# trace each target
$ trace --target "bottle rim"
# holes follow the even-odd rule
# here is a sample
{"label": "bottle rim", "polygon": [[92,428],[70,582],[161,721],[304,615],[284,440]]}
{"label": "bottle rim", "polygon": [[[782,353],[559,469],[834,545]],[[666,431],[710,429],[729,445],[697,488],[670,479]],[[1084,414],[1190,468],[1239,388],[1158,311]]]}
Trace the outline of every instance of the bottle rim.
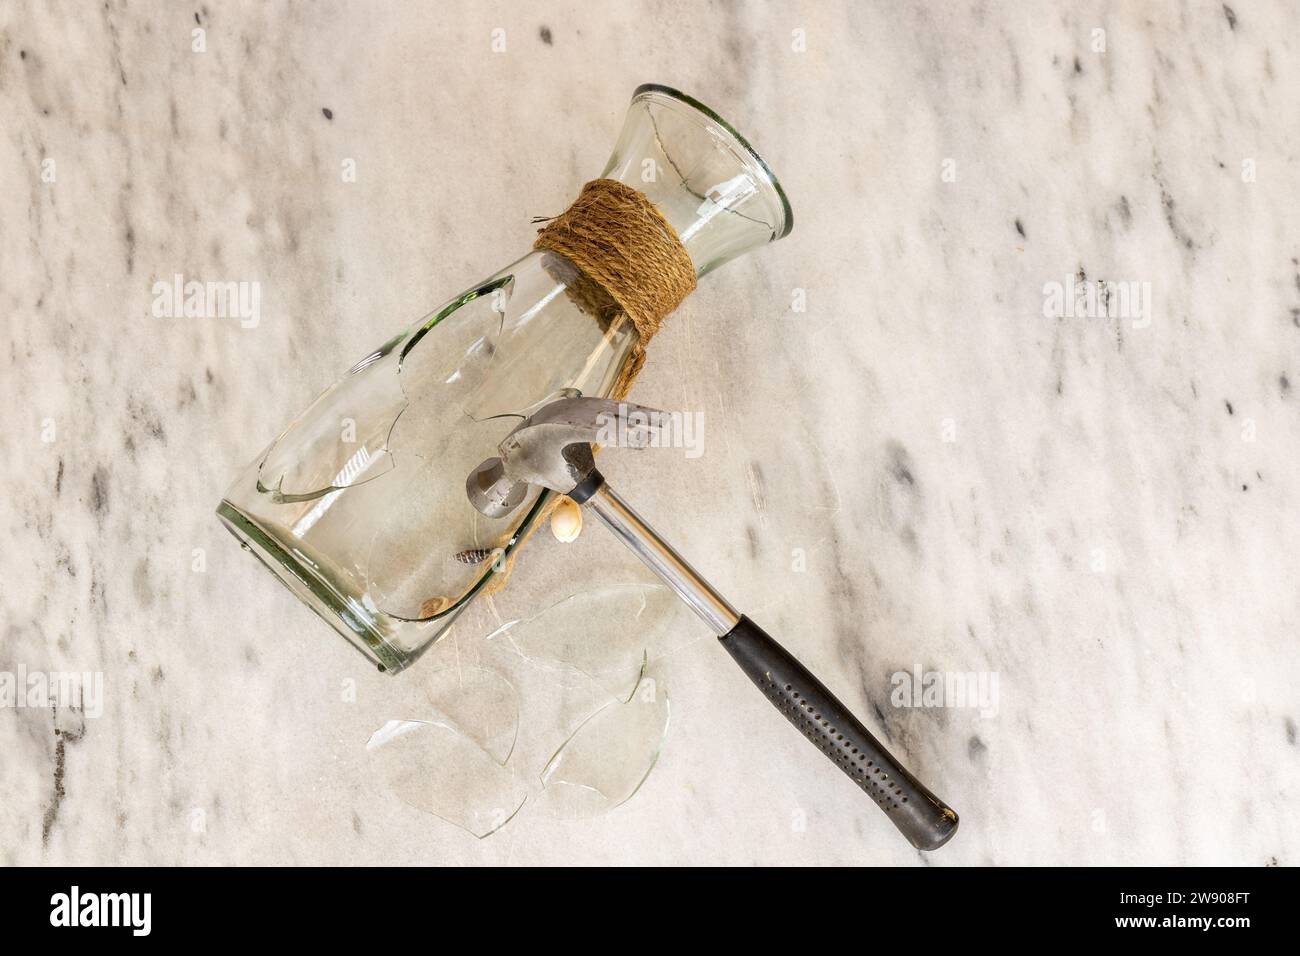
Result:
{"label": "bottle rim", "polygon": [[793,226],[793,212],[788,198],[779,180],[768,164],[743,135],[715,111],[690,95],[663,84],[647,83],[637,87],[632,96],[633,102],[648,95],[657,94],[673,99],[698,112],[706,119],[722,129],[755,163],[760,174],[781,201],[783,223],[772,239],[779,239],[789,234]]}

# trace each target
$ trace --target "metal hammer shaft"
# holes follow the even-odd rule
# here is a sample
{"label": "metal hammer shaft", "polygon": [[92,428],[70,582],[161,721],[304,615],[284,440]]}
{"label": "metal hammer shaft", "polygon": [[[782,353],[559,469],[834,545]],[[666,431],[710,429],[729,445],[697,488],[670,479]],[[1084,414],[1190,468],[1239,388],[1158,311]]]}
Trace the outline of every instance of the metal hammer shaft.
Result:
{"label": "metal hammer shaft", "polygon": [[659,536],[630,505],[605,483],[601,483],[587,503],[607,527],[653,571],[720,637],[730,632],[740,620],[740,614],[670,545]]}

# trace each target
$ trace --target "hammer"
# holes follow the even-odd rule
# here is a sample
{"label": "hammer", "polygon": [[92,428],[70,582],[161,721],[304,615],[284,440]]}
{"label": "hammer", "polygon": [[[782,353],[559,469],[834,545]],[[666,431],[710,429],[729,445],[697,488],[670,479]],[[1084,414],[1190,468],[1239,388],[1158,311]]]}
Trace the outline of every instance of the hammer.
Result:
{"label": "hammer", "polygon": [[499,456],[486,460],[467,477],[468,499],[478,511],[494,519],[506,516],[523,502],[534,485],[568,496],[580,506],[588,508],[712,629],[737,664],[778,710],[886,813],[900,832],[919,850],[937,850],[955,834],[959,816],[919,782],[807,668],[748,618],[740,614],[606,482],[594,463],[591,443],[614,439],[633,448],[664,442],[668,416],[654,409],[607,399],[582,397],[553,400],[520,422],[498,446]]}

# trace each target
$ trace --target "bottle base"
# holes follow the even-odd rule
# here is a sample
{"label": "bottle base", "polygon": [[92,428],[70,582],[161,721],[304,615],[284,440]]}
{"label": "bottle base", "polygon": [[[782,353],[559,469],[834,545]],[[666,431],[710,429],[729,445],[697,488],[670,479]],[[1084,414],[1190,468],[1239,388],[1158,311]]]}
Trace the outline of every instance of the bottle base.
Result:
{"label": "bottle base", "polygon": [[[422,653],[451,623],[450,619],[439,620],[435,631],[428,622],[421,623],[394,618],[367,606],[317,564],[304,555],[298,546],[288,547],[271,531],[224,498],[215,511],[223,524],[240,542],[242,547],[256,556],[294,594],[384,673],[395,674],[411,665]],[[414,627],[432,632],[420,635],[421,642],[415,651],[407,650],[395,644],[391,638],[398,631]]]}

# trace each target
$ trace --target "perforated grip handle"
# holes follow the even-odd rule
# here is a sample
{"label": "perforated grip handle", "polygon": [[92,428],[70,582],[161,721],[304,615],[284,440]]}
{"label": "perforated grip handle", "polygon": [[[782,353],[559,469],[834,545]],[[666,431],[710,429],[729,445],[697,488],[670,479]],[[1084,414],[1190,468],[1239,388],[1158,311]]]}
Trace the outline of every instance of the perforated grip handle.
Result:
{"label": "perforated grip handle", "polygon": [[954,835],[958,825],[958,816],[908,772],[819,680],[779,644],[743,615],[738,624],[719,640],[754,683],[789,720],[887,813],[888,817],[913,846],[924,851],[938,849]]}

